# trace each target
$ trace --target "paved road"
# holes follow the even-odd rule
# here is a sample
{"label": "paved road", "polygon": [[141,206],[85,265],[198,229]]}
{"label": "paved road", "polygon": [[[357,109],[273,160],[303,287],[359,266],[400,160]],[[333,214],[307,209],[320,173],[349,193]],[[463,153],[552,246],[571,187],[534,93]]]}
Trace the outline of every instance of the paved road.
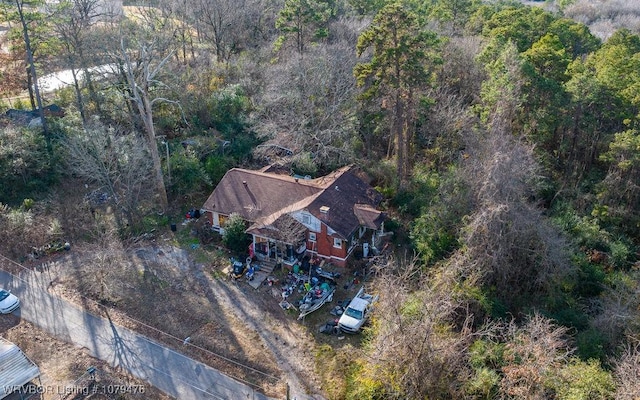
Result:
{"label": "paved road", "polygon": [[153,386],[178,399],[268,399],[264,395],[206,365],[189,358],[128,329],[117,325],[108,319],[97,317],[50,293],[45,289],[49,283],[46,275],[38,272],[26,272],[18,278],[0,269],[0,286],[10,290],[20,298],[22,305],[16,314],[60,339],[87,348],[92,356],[108,362],[115,367],[121,367],[137,377],[149,382]]}

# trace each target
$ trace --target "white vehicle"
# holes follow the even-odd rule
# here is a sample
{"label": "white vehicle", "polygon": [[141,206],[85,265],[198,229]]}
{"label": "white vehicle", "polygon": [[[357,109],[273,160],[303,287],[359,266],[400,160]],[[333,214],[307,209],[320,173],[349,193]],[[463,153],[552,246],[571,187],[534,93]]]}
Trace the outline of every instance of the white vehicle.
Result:
{"label": "white vehicle", "polygon": [[378,300],[378,296],[365,293],[364,291],[364,287],[361,288],[356,295],[351,301],[341,316],[338,322],[338,326],[340,330],[346,333],[357,333],[362,327],[368,318],[370,313],[373,308],[374,303]]}
{"label": "white vehicle", "polygon": [[18,298],[14,295],[4,289],[0,289],[0,314],[8,314],[14,311],[20,306],[20,302]]}

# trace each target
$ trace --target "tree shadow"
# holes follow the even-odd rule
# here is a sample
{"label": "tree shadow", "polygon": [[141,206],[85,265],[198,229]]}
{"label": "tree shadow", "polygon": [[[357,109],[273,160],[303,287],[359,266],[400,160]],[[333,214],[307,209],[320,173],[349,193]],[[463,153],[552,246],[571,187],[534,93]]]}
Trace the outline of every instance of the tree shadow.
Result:
{"label": "tree shadow", "polygon": [[20,325],[21,321],[21,316],[19,315],[19,311],[15,311],[14,313],[6,315],[0,315],[0,333],[5,333],[16,326]]}
{"label": "tree shadow", "polygon": [[118,330],[118,326],[113,321],[108,309],[104,308],[104,313],[107,319],[112,334],[111,338],[106,340],[107,344],[113,349],[113,358],[110,362],[110,364],[128,371],[137,364],[144,364],[138,355],[127,343],[121,336]]}

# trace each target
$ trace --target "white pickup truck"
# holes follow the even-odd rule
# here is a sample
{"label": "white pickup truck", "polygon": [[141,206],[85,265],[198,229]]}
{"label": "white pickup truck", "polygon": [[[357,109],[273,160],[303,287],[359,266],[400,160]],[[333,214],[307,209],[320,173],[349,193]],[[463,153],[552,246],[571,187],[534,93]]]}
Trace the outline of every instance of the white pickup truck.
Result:
{"label": "white pickup truck", "polygon": [[365,293],[364,288],[362,286],[356,295],[345,309],[338,322],[338,326],[340,330],[346,333],[357,333],[362,327],[368,318],[371,311],[372,311],[374,303],[378,300],[378,296]]}

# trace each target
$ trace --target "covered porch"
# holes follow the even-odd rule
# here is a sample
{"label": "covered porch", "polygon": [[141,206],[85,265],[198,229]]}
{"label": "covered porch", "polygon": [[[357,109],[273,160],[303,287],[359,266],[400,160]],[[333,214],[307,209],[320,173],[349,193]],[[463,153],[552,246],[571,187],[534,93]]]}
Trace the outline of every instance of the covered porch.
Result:
{"label": "covered porch", "polygon": [[306,251],[306,246],[307,228],[288,214],[283,214],[272,223],[263,227],[255,223],[246,232],[252,235],[251,256],[263,262],[269,260],[273,260],[287,264],[292,265],[303,257]]}

